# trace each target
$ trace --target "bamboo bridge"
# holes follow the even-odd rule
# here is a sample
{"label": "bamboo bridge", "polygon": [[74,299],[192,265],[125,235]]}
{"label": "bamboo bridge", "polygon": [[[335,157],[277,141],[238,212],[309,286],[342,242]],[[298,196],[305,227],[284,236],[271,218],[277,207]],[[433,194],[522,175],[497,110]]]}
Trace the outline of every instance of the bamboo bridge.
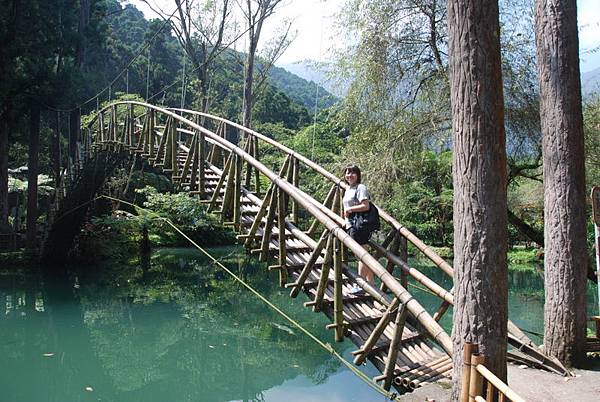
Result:
{"label": "bamboo bridge", "polygon": [[[371,251],[366,251],[344,231],[341,202],[346,185],[340,178],[303,156],[266,136],[227,120],[207,114],[183,109],[167,109],[140,102],[123,101],[113,103],[100,110],[82,132],[77,149],[77,165],[81,172],[97,152],[134,153],[166,174],[180,191],[185,191],[206,205],[207,210],[220,214],[223,222],[233,227],[246,248],[261,260],[273,262],[268,268],[278,272],[280,286],[288,288],[292,298],[302,292],[309,298],[305,306],[329,317],[336,342],[348,337],[358,348],[353,352],[355,365],[368,360],[382,373],[375,378],[387,391],[393,386],[402,392],[452,375],[452,344],[450,336],[438,323],[453,302],[453,289],[446,289],[408,263],[407,246],[408,242],[449,277],[453,277],[453,268],[400,223],[379,207],[383,236],[370,242]],[[509,320],[509,358],[519,363],[546,369],[564,375],[567,371],[559,362],[542,354],[530,339]],[[428,312],[407,290],[409,277],[439,297],[440,305],[436,311]],[[349,268],[349,261],[363,261],[381,281],[380,287],[371,286]],[[329,191],[321,202],[305,183],[309,177],[328,183]],[[280,160],[280,165],[269,167],[260,161],[260,155],[269,155],[268,161]],[[358,295],[350,294],[353,284],[362,287],[365,292]],[[241,147],[226,139],[239,136]],[[51,230],[48,242],[57,234]]]}

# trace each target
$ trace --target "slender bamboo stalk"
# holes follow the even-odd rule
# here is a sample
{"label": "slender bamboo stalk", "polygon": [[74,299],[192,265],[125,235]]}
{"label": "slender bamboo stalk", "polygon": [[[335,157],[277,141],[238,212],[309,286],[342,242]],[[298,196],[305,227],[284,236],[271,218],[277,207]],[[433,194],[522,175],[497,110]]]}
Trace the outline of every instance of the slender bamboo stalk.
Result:
{"label": "slender bamboo stalk", "polygon": [[[154,165],[160,165],[158,164],[164,165],[165,147],[169,131],[169,127],[172,123],[172,119],[173,118],[169,117],[165,125],[163,133],[160,139],[157,151],[155,157]],[[163,158],[163,160],[160,159]]]}
{"label": "slender bamboo stalk", "polygon": [[463,353],[463,365],[461,386],[461,390],[459,402],[469,402],[469,394],[471,375],[471,356],[478,352],[478,345],[471,343],[465,343]]}
{"label": "slender bamboo stalk", "polygon": [[[293,161],[292,180],[292,184],[295,188],[299,188],[299,160],[296,158],[294,158]],[[292,198],[292,207],[291,205],[292,211],[291,210],[292,221],[295,223],[299,222],[298,221],[298,203],[294,200]]]}
{"label": "slender bamboo stalk", "polygon": [[321,236],[309,258],[305,264],[303,269],[300,274],[289,295],[293,298],[297,297],[297,296],[310,273],[314,265],[317,261],[320,256],[322,251],[326,244],[329,237],[329,230],[324,230]]}
{"label": "slender bamboo stalk", "polygon": [[272,194],[268,209],[266,220],[263,229],[263,235],[261,243],[261,250],[259,259],[262,261],[267,261],[269,256],[269,247],[271,240],[272,229],[275,217],[275,213],[277,202],[278,197],[278,192],[282,190],[275,186]]}
{"label": "slender bamboo stalk", "polygon": [[155,150],[155,113],[153,109],[149,109],[149,115],[148,138],[148,156],[151,161],[156,157]]}
{"label": "slender bamboo stalk", "polygon": [[[205,171],[206,149],[206,145],[205,134],[201,131],[197,133],[199,134],[198,141],[197,163],[198,181],[198,192],[200,199],[204,199],[206,190],[205,185]],[[192,181],[192,188],[196,181]]]}
{"label": "slender bamboo stalk", "polygon": [[221,187],[222,187],[227,177],[227,173],[232,162],[232,155],[231,153],[226,162],[220,178],[215,188],[213,193],[208,207],[206,212],[212,212],[216,205],[217,200],[220,194]]}
{"label": "slender bamboo stalk", "polygon": [[394,298],[392,302],[386,311],[377,324],[375,328],[369,337],[361,347],[359,350],[361,352],[355,356],[354,361],[355,365],[361,365],[365,360],[368,355],[374,346],[389,323],[394,314],[397,312],[397,309],[400,304],[400,300],[398,298]]}
{"label": "slender bamboo stalk", "polygon": [[341,342],[344,338],[344,326],[343,319],[344,321],[343,308],[343,295],[342,291],[343,285],[341,251],[341,242],[336,238],[334,238],[333,245],[333,257],[334,273],[335,277],[334,288],[334,323],[336,324],[335,331],[335,342]]}
{"label": "slender bamboo stalk", "polygon": [[385,377],[383,388],[388,391],[390,390],[393,379],[394,370],[398,353],[398,349],[402,336],[407,315],[407,310],[405,305],[402,305],[399,312],[397,313],[395,321],[396,326],[393,334],[388,352],[386,364],[383,373]]}
{"label": "slender bamboo stalk", "polygon": [[[317,289],[315,298],[313,302],[313,311],[317,312],[321,311],[323,298],[327,287],[329,275],[333,254],[333,236],[329,235],[328,237],[324,260],[322,265],[320,278]],[[342,303],[341,299],[338,303]]]}
{"label": "slender bamboo stalk", "polygon": [[[334,193],[336,190],[336,184],[332,185],[323,202],[325,206],[329,205],[333,199],[334,195]],[[312,223],[307,232],[309,236],[315,235],[314,234],[319,224],[319,220],[316,216]]]}
{"label": "slender bamboo stalk", "polygon": [[278,229],[279,265],[279,283],[281,287],[285,286],[287,279],[286,256],[286,239],[285,235],[286,219],[286,202],[285,195],[283,191],[277,191],[278,199]]}
{"label": "slender bamboo stalk", "polygon": [[243,160],[240,156],[236,154],[235,159],[235,176],[234,191],[233,195],[234,199],[234,210],[233,219],[235,231],[238,232],[240,231],[241,223],[241,209],[242,193],[241,188],[242,164]]}
{"label": "slender bamboo stalk", "polygon": [[498,390],[500,395],[503,395],[513,402],[525,402],[524,399],[517,394],[506,384],[485,367],[483,361],[474,368],[487,380],[489,386],[490,383]]}
{"label": "slender bamboo stalk", "polygon": [[[394,255],[397,255],[400,243],[400,239],[401,235],[396,231],[394,231],[395,233],[392,241],[388,251]],[[391,274],[393,274],[393,270],[395,265],[392,260],[388,259],[385,269]],[[386,292],[387,288],[384,283],[381,283],[380,290]],[[406,283],[402,285],[406,288]],[[383,244],[382,247],[386,247]]]}
{"label": "slender bamboo stalk", "polygon": [[261,222],[267,211],[268,206],[270,203],[272,195],[274,191],[275,185],[273,182],[269,187],[262,202],[259,210],[255,217],[251,227],[247,234],[247,237],[244,244],[245,248],[251,248],[257,231],[260,226]]}
{"label": "slender bamboo stalk", "polygon": [[198,134],[196,132],[192,138],[188,153],[181,173],[181,177],[182,183],[186,181],[188,176],[197,156],[197,138]]}
{"label": "slender bamboo stalk", "polygon": [[221,221],[224,222],[232,216],[234,207],[234,197],[236,177],[236,173],[235,173],[237,162],[237,155],[233,153],[230,154],[231,161],[227,173],[227,177],[223,199],[221,211]]}
{"label": "slender bamboo stalk", "polygon": [[474,402],[476,396],[480,396],[482,392],[483,382],[483,378],[477,369],[477,366],[481,364],[482,366],[485,362],[485,356],[477,354],[471,354],[471,367],[470,371],[471,375],[469,383],[469,402]]}

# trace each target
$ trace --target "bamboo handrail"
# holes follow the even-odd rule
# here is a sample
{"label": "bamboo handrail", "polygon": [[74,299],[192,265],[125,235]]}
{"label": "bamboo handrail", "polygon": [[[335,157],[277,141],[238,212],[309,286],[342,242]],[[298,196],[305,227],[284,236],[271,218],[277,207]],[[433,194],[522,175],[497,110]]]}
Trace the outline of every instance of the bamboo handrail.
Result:
{"label": "bamboo handrail", "polygon": [[[174,108],[169,108],[169,110],[173,110],[194,115],[199,115],[211,119],[222,122],[253,136],[260,139],[266,143],[277,148],[287,154],[292,156],[329,180],[345,189],[347,185],[343,180],[329,172],[319,165],[304,156],[264,135],[226,119],[206,113],[199,112],[186,109]],[[440,256],[432,250],[422,241],[394,218],[382,209],[379,208],[381,218],[405,237],[437,266],[450,276],[453,276],[453,268]]]}
{"label": "bamboo handrail", "polygon": [[[220,144],[230,152],[238,155],[254,167],[287,194],[312,215],[318,218],[320,222],[354,254],[356,258],[370,268],[402,303],[408,310],[430,334],[446,353],[452,356],[452,343],[450,337],[430,315],[394,277],[366,250],[348,235],[342,228],[343,220],[340,216],[331,217],[332,213],[323,213],[322,205],[308,195],[274,173],[263,164],[239,147],[218,136],[209,130],[173,112],[156,106],[134,101],[120,101],[113,103],[114,107],[119,104],[132,104],[137,105],[158,111],[174,120],[184,123],[193,129],[203,132],[216,143]],[[292,151],[293,156],[304,162],[305,157]],[[311,162],[322,171],[326,172],[317,165]],[[242,126],[235,125],[233,126],[242,129]],[[339,184],[345,184],[336,179]],[[329,176],[333,176],[327,172]]]}
{"label": "bamboo handrail", "polygon": [[[493,401],[496,393],[498,393],[498,399],[503,400],[507,399],[513,402],[525,402],[525,400],[521,397],[503,381],[485,367],[485,356],[478,354],[478,345],[471,343],[465,343],[463,351],[464,359],[464,363],[461,384],[461,390],[459,398],[459,402]],[[483,397],[484,385],[486,389],[486,398]]]}

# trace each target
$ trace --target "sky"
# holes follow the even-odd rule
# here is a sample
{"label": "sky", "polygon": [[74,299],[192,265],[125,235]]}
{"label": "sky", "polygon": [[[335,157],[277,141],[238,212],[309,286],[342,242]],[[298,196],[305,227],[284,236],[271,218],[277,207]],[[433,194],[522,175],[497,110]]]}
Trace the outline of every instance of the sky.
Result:
{"label": "sky", "polygon": [[[285,18],[293,19],[293,28],[298,32],[295,40],[278,61],[279,65],[289,64],[307,59],[318,61],[324,61],[328,59],[327,50],[337,45],[333,27],[336,13],[344,2],[344,0],[284,0],[282,5],[271,18],[274,23],[266,25],[261,41],[266,40],[273,35],[273,31],[268,29],[271,25],[277,25],[276,21],[280,21]],[[600,48],[600,0],[577,0],[580,48],[581,72],[587,72],[600,67],[600,49],[594,53],[590,51],[596,48]],[[134,5],[142,11],[147,18],[153,18],[157,15],[141,0],[129,0],[128,2]],[[170,14],[175,9],[174,0],[148,0]]]}

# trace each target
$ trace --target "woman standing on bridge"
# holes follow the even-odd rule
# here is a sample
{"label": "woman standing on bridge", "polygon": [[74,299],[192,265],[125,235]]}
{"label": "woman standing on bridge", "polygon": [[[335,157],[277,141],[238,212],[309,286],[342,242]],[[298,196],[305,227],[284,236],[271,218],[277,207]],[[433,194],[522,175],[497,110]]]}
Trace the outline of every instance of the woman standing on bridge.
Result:
{"label": "woman standing on bridge", "polygon": [[[361,183],[361,172],[358,166],[352,164],[345,167],[344,172],[344,179],[348,186],[344,194],[343,199],[344,215],[346,219],[346,229],[349,235],[359,244],[367,250],[367,245],[372,232],[368,227],[359,227],[357,224],[357,213],[370,211],[370,196],[367,187]],[[374,274],[365,264],[359,261],[358,266],[358,274],[364,278],[369,284],[374,284]],[[350,292],[357,293],[363,290],[355,285]]]}

